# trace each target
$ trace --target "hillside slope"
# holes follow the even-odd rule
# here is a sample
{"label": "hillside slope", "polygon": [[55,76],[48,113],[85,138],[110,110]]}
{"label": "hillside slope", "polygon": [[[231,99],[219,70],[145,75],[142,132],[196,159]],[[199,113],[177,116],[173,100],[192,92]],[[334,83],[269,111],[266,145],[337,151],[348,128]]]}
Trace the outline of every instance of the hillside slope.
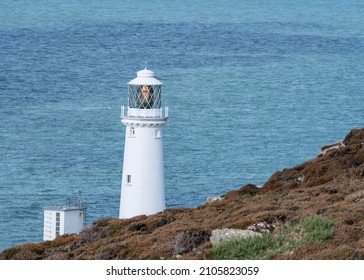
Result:
{"label": "hillside slope", "polygon": [[213,259],[210,237],[212,230],[226,228],[245,229],[251,225],[264,222],[270,229],[272,235],[278,230],[295,224],[305,218],[318,215],[333,222],[334,232],[332,239],[322,244],[307,244],[294,251],[273,256],[276,259],[364,259],[364,128],[351,131],[340,144],[323,147],[321,154],[316,158],[291,168],[276,172],[260,189],[251,184],[227,193],[219,200],[205,204],[193,209],[186,208],[172,209],[150,216],[140,216],[130,219],[106,219],[95,221],[91,227],[76,235],[64,235],[55,240],[36,244],[30,243],[10,248],[0,253],[0,259],[176,259]]}

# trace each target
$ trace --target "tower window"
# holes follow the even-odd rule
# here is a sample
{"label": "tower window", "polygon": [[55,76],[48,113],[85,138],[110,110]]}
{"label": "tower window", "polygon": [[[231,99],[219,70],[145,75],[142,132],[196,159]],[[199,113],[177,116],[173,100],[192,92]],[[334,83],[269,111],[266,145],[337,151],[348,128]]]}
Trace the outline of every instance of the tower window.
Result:
{"label": "tower window", "polygon": [[158,128],[156,131],[155,129],[155,138],[160,138],[161,136],[161,132]]}
{"label": "tower window", "polygon": [[130,137],[134,137],[136,132],[135,129],[135,127],[130,127]]}
{"label": "tower window", "polygon": [[127,175],[127,179],[126,177],[127,180],[126,180],[128,184],[131,184],[131,175]]}

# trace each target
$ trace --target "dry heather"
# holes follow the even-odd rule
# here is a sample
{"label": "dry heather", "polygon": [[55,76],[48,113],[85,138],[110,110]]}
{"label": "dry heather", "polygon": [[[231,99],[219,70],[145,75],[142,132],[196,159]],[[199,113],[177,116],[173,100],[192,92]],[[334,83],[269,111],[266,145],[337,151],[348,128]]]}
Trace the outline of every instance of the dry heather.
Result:
{"label": "dry heather", "polygon": [[0,259],[175,259],[213,259],[213,254],[209,237],[213,229],[230,228],[245,229],[251,225],[261,222],[265,222],[278,228],[294,225],[305,218],[318,215],[330,220],[334,223],[334,233],[332,239],[322,244],[308,244],[288,254],[276,254],[273,259],[364,259],[364,128],[350,131],[340,145],[330,149],[330,146],[324,147],[324,152],[314,159],[294,167],[285,169],[272,175],[261,189],[250,184],[224,195],[223,199],[191,209],[187,208],[169,209],[151,216],[140,216],[130,219],[106,219],[95,221],[91,227],[76,235],[64,235],[55,240],[36,244],[26,244],[7,249],[0,254]]}

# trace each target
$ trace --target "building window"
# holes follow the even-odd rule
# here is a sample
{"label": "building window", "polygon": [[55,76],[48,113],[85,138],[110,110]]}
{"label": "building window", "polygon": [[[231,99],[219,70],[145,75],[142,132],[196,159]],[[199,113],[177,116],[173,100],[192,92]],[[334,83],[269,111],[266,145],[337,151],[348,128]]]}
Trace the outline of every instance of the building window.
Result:
{"label": "building window", "polygon": [[60,234],[60,213],[58,212],[56,212],[56,233],[55,231],[56,236],[59,236]]}
{"label": "building window", "polygon": [[127,180],[126,180],[128,184],[131,184],[131,175],[127,175]]}

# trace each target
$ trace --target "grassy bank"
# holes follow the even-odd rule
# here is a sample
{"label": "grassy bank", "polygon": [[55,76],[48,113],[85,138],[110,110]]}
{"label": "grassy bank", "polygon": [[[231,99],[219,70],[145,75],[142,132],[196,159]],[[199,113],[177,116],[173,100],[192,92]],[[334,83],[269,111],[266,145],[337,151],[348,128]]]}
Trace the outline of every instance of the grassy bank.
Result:
{"label": "grassy bank", "polygon": [[294,251],[303,246],[310,243],[322,243],[332,238],[334,232],[334,228],[333,224],[330,220],[326,220],[319,216],[309,218],[305,219],[296,225],[280,230],[274,234],[265,234],[262,236],[231,241],[215,247],[213,249],[213,254],[215,259],[226,259],[230,260],[237,259],[249,259],[253,260],[264,259],[269,259],[277,254],[288,253]]}

